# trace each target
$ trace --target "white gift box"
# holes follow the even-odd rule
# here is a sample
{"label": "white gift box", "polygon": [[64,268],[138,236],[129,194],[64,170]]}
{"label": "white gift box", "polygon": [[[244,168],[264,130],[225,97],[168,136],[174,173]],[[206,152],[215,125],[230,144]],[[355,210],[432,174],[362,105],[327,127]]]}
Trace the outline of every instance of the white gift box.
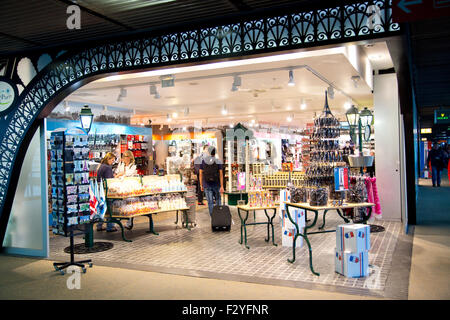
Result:
{"label": "white gift box", "polygon": [[357,253],[350,252],[346,251],[342,251],[335,249],[335,271],[349,278],[353,278],[366,277],[368,274],[368,260],[369,256],[368,251],[364,251]]}
{"label": "white gift box", "polygon": [[[280,213],[281,217],[282,237],[282,246],[288,247],[292,247],[294,238],[296,234],[296,230],[295,226],[288,217],[288,214],[286,210],[286,205],[283,203],[286,201],[290,201],[290,197],[289,192],[285,190],[281,190],[280,195]],[[302,209],[291,207],[289,207],[289,210],[291,217],[299,227],[299,231],[302,233],[305,226],[305,211]],[[303,237],[299,236],[296,241],[296,247],[299,248],[303,246]]]}
{"label": "white gift box", "polygon": [[363,224],[342,224],[337,227],[336,232],[336,246],[337,250],[342,251],[346,251],[356,253],[362,252],[370,250],[370,226]]}

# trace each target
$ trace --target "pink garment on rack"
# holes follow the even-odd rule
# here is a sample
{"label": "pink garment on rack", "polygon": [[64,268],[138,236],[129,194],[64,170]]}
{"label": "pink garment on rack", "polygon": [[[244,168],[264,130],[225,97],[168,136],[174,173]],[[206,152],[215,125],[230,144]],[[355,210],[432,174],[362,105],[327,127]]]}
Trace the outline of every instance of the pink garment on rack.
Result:
{"label": "pink garment on rack", "polygon": [[373,193],[374,200],[375,206],[375,212],[377,215],[381,215],[382,213],[380,201],[378,194],[376,182],[376,177],[372,177],[374,178],[368,178],[372,180],[371,181]]}
{"label": "pink garment on rack", "polygon": [[[370,177],[366,177],[365,179],[365,183],[367,192],[367,201],[370,203],[374,203],[374,195],[372,186],[372,182]],[[367,213],[369,213],[370,208],[367,208]],[[374,208],[372,208],[372,211],[374,211]]]}

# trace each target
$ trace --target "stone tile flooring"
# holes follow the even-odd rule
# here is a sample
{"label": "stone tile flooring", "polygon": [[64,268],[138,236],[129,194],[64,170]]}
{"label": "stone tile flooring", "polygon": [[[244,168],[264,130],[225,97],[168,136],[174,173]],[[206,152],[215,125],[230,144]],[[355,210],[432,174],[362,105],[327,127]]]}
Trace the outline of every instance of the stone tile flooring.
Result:
{"label": "stone tile flooring", "polygon": [[[134,241],[130,243],[122,241],[120,232],[113,233],[95,232],[95,241],[111,241],[114,245],[113,249],[103,252],[76,256],[76,259],[92,258],[95,265],[99,264],[195,276],[307,288],[318,288],[341,291],[345,293],[373,295],[382,297],[391,267],[394,250],[403,225],[399,222],[378,221],[374,224],[385,226],[385,232],[371,234],[371,249],[369,255],[370,273],[369,277],[358,279],[351,279],[335,273],[334,264],[335,232],[308,236],[312,247],[314,268],[321,276],[312,275],[309,266],[309,257],[306,243],[296,250],[296,261],[292,264],[286,261],[292,257],[292,249],[281,245],[281,228],[279,219],[274,218],[276,246],[264,241],[267,230],[265,225],[248,226],[247,231],[249,249],[238,243],[240,236],[240,222],[236,209],[232,207],[233,222],[232,231],[215,233],[211,231],[209,214],[205,208],[197,211],[197,226],[190,231],[182,228],[180,222],[175,226],[175,212],[173,218],[155,222],[155,229],[160,235],[147,234],[148,220],[145,216],[135,220],[135,226],[132,231],[125,231],[126,238]],[[62,250],[69,245],[68,238],[52,236],[50,242],[51,260],[67,260],[69,256]],[[333,211],[327,214],[326,227],[327,231],[344,222]],[[257,221],[266,221],[265,214],[261,211],[256,214]],[[320,214],[317,223],[311,232],[321,225],[322,220]],[[82,236],[76,236],[75,243],[83,242]],[[253,215],[249,215],[248,223],[253,221]]]}

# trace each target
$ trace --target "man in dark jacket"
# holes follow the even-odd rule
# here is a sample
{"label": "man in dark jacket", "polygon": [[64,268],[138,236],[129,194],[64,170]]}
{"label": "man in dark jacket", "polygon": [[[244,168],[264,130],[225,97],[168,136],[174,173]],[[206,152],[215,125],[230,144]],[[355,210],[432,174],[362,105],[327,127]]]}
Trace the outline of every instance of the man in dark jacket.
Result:
{"label": "man in dark jacket", "polygon": [[196,184],[197,191],[197,195],[198,205],[204,205],[203,200],[203,192],[205,192],[201,190],[200,173],[199,171],[204,159],[207,155],[207,151],[208,147],[206,144],[203,148],[203,152],[194,159],[194,171],[197,176],[197,186]]}
{"label": "man in dark jacket", "polygon": [[223,183],[223,164],[219,159],[215,157],[216,153],[216,149],[211,146],[208,150],[209,156],[205,157],[199,170],[200,176],[201,190],[205,192],[208,204],[209,213],[212,214],[212,210],[214,206],[214,200],[216,201],[216,205],[221,205],[221,196],[220,194],[224,192]]}
{"label": "man in dark jacket", "polygon": [[441,172],[444,166],[446,156],[442,149],[440,148],[438,143],[434,143],[433,147],[428,154],[427,165],[431,162],[432,174],[432,179],[433,187],[436,187],[436,183],[438,188],[439,186],[440,188],[441,178]]}

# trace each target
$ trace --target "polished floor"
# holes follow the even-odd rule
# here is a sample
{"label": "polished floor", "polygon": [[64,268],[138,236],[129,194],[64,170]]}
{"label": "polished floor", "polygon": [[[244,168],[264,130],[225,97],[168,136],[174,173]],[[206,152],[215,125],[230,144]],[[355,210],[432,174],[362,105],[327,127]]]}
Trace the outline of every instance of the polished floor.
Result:
{"label": "polished floor", "polygon": [[[370,272],[367,278],[347,278],[335,272],[334,260],[336,243],[335,233],[318,234],[310,236],[315,271],[320,273],[320,277],[311,273],[309,266],[309,257],[306,244],[296,250],[296,261],[292,264],[286,260],[292,257],[292,249],[281,245],[281,227],[278,217],[274,219],[275,241],[277,247],[265,241],[267,230],[265,226],[259,225],[247,227],[249,249],[238,243],[240,239],[240,224],[236,209],[231,207],[234,224],[231,232],[211,232],[210,217],[205,207],[197,212],[197,226],[190,231],[182,228],[180,223],[174,224],[174,215],[155,222],[155,229],[160,235],[146,233],[148,226],[147,218],[140,217],[132,231],[126,231],[126,237],[134,242],[126,242],[122,240],[120,233],[95,232],[95,240],[111,242],[115,245],[111,250],[78,256],[91,259],[97,264],[107,266],[191,276],[311,289],[318,288],[350,294],[392,298],[406,298],[407,282],[399,283],[398,279],[388,281],[392,268],[409,269],[408,265],[395,265],[395,250],[400,254],[398,242],[402,230],[400,222],[377,221],[376,224],[386,227],[384,232],[371,234],[371,249],[369,255]],[[69,256],[63,251],[69,240],[62,237],[52,237],[50,244],[51,253],[50,260],[65,260]],[[326,229],[334,229],[344,221],[336,214],[331,212],[327,214]],[[412,242],[407,242],[403,254],[410,255]],[[256,221],[260,222],[266,219],[263,212],[257,212]],[[82,244],[83,240],[80,235],[75,241]],[[399,290],[385,289],[396,285]],[[248,218],[253,222],[254,216]]]}

